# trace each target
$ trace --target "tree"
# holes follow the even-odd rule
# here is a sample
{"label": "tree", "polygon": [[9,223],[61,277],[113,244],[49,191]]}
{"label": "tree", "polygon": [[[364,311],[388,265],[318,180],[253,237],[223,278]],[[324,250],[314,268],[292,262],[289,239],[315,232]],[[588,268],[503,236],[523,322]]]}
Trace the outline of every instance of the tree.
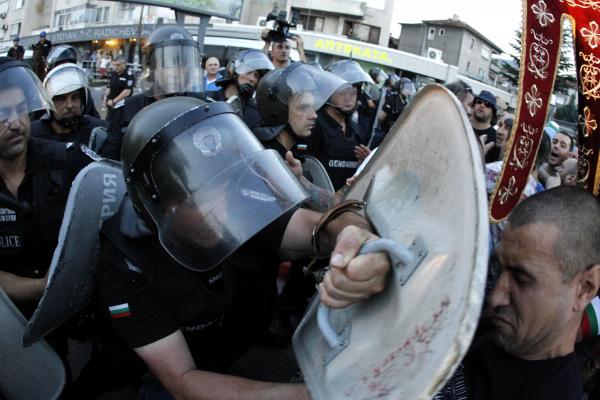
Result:
{"label": "tree", "polygon": [[[569,24],[567,21],[563,29],[563,39],[562,46],[560,50],[560,57],[554,90],[563,93],[567,93],[569,88],[576,88],[576,78],[573,61],[573,35]],[[515,63],[510,63],[504,62],[500,73],[515,86],[518,85],[520,62],[522,43],[522,34],[521,30],[515,30],[515,40],[510,44],[514,51],[514,54],[510,54]]]}

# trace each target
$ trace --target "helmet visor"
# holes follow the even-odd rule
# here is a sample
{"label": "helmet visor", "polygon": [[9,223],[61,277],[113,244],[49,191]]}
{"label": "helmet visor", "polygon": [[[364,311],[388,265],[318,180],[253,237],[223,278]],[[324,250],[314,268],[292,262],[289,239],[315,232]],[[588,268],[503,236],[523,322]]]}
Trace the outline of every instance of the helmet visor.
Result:
{"label": "helmet visor", "polygon": [[142,199],[158,228],[160,242],[170,255],[185,267],[200,271],[206,271],[216,266],[257,233],[307,197],[299,183],[275,151],[265,151],[237,116],[230,114],[207,118],[177,136],[156,155],[151,164],[151,177],[156,187],[158,195],[156,199],[147,197]]}
{"label": "helmet visor", "polygon": [[365,83],[373,85],[374,83],[372,79],[367,72],[364,71],[360,66],[360,65],[354,62],[349,62],[341,63],[336,65],[330,71],[344,80],[352,84]]}
{"label": "helmet visor", "polygon": [[252,71],[261,70],[273,70],[274,66],[265,54],[259,51],[247,51],[240,59],[236,60],[234,65],[235,71],[238,75],[247,73]]}
{"label": "helmet visor", "polygon": [[75,64],[70,63],[68,64],[62,64],[51,71],[44,80],[44,84],[51,98],[62,95],[84,88],[88,88],[88,78],[84,71],[80,67]]}
{"label": "helmet visor", "polygon": [[203,91],[203,72],[201,66],[202,59],[199,50],[197,46],[179,45],[157,47],[150,53],[146,71],[142,79],[142,87],[153,96],[157,96],[182,93],[198,93]]}
{"label": "helmet visor", "polygon": [[323,71],[311,65],[303,64],[295,68],[285,77],[287,86],[290,90],[279,92],[277,96],[282,103],[287,104],[291,97],[299,94],[308,93],[312,94],[315,110],[320,109],[336,90],[342,86],[347,84],[347,82],[335,75],[329,72]]}
{"label": "helmet visor", "polygon": [[0,70],[0,98],[2,98],[0,109],[0,121],[8,121],[15,112],[20,116],[25,115],[40,110],[55,110],[51,99],[39,79],[31,69],[24,67],[13,67]]}

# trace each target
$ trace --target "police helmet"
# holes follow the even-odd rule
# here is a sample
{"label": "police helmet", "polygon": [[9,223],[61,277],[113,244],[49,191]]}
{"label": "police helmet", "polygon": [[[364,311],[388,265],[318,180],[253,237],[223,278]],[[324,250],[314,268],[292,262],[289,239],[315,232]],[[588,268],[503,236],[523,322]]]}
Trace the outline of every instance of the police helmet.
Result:
{"label": "police helmet", "polygon": [[[39,79],[35,74],[29,64],[17,60],[11,57],[0,57],[0,95],[4,107],[0,107],[0,121],[5,121],[11,117],[13,109],[10,103],[20,102],[14,105],[14,110],[20,115],[25,115],[40,110],[54,110],[54,106],[51,99]],[[18,95],[8,92],[13,90],[19,92]]]}
{"label": "police helmet", "polygon": [[158,28],[151,34],[144,48],[145,60],[144,58],[145,71],[141,81],[145,93],[150,96],[160,96],[187,93],[198,93],[203,91],[203,75],[201,65],[202,58],[198,44],[184,28],[178,25],[166,25]]}
{"label": "police helmet", "polygon": [[415,95],[416,91],[415,85],[414,84],[410,79],[406,77],[401,77],[395,84],[395,89],[402,95],[407,98],[411,98]]}
{"label": "police helmet", "polygon": [[76,64],[72,63],[64,63],[49,71],[44,80],[43,84],[51,98],[73,92],[77,90],[81,90],[86,93],[88,88],[88,78],[84,70]]}
{"label": "police helmet", "polygon": [[79,50],[72,46],[63,44],[60,44],[52,49],[48,56],[47,61],[47,67],[48,71],[49,71],[58,66],[65,63],[72,63],[81,65],[82,61],[82,56]]}
{"label": "police helmet", "polygon": [[[230,83],[234,82],[237,84],[237,78],[239,75],[248,73],[254,71],[258,71],[260,78],[269,71],[274,69],[274,66],[266,54],[259,50],[253,49],[239,51],[234,58],[228,62],[224,78],[217,81],[216,84],[222,87],[227,87]],[[254,91],[255,87],[248,83],[246,83],[239,87],[241,95],[245,97],[251,97]]]}
{"label": "police helmet", "polygon": [[374,84],[373,79],[368,75],[356,61],[352,60],[341,60],[332,64],[326,68],[326,70],[338,76],[353,85],[366,83],[367,84]]}
{"label": "police helmet", "polygon": [[230,106],[224,102],[205,103],[198,99],[189,97],[173,97],[155,102],[142,110],[131,121],[122,146],[122,166],[129,194],[138,213],[147,221],[156,226],[160,243],[170,256],[184,266],[193,270],[206,271],[216,266],[255,234],[306,198],[306,194],[277,153],[272,150],[265,150]]}
{"label": "police helmet", "polygon": [[332,73],[324,71],[314,66],[299,62],[293,62],[286,67],[269,72],[260,82],[257,89],[256,97],[258,109],[264,124],[268,126],[285,125],[288,121],[288,109],[291,101],[299,95],[308,92],[312,97],[313,108],[315,111],[321,108],[336,90],[347,83]]}

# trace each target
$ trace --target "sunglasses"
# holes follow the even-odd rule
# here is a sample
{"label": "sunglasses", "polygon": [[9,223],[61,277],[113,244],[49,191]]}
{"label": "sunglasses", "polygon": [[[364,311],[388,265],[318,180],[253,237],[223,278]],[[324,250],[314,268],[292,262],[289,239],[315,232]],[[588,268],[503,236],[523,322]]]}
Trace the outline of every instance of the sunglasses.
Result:
{"label": "sunglasses", "polygon": [[485,107],[489,108],[493,108],[493,105],[489,102],[479,98],[475,100],[475,104],[481,104],[485,105]]}

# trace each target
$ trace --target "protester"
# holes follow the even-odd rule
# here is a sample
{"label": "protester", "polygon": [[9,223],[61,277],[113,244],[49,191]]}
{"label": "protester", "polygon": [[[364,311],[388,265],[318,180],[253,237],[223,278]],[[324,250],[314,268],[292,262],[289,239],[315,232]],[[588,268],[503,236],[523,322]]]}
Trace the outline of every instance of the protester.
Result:
{"label": "protester", "polygon": [[536,194],[519,203],[510,215],[497,252],[502,271],[489,298],[493,331],[492,340],[482,340],[472,347],[454,376],[434,399],[506,399],[510,398],[545,399],[582,399],[583,393],[579,362],[574,352],[575,341],[584,309],[600,289],[600,248],[596,245],[600,239],[600,204],[592,195],[574,187],[559,187]]}
{"label": "protester", "polygon": [[222,90],[222,87],[216,85],[216,81],[217,81],[223,78],[219,73],[220,63],[219,59],[216,57],[210,57],[205,61],[204,84],[204,90],[208,92],[213,91],[217,91]]}

